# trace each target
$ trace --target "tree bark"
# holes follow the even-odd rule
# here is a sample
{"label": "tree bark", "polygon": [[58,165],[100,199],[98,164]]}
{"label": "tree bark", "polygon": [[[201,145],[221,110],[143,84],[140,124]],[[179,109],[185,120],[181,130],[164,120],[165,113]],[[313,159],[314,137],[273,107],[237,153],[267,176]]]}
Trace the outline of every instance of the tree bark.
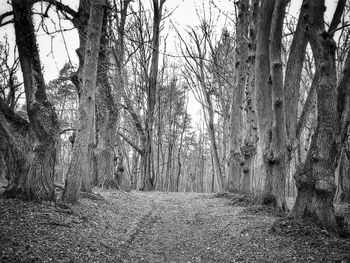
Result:
{"label": "tree bark", "polygon": [[319,79],[317,71],[314,76],[306,99],[301,113],[296,126],[296,133],[295,137],[297,141],[300,141],[300,137],[305,126],[308,118],[312,110],[315,105],[316,93],[316,89],[318,85],[318,84]]}
{"label": "tree bark", "polygon": [[218,192],[222,192],[224,184],[224,180],[221,171],[220,161],[218,153],[218,149],[216,141],[215,131],[214,124],[214,115],[213,106],[208,91],[204,91],[205,93],[205,97],[207,105],[208,119],[207,121],[208,131],[213,157],[213,163],[215,174],[215,179],[217,190]]}
{"label": "tree bark", "polygon": [[16,39],[20,60],[24,83],[26,97],[27,109],[31,130],[33,131],[32,142],[33,147],[28,157],[29,163],[28,172],[21,174],[27,176],[23,179],[17,181],[24,184],[16,188],[22,190],[14,195],[30,200],[39,201],[49,200],[51,201],[55,199],[54,184],[54,173],[56,156],[56,146],[58,139],[58,118],[51,104],[47,99],[46,92],[46,88],[41,68],[40,60],[35,35],[34,26],[32,21],[31,10],[32,6],[28,1],[14,0],[12,3],[14,15],[14,20]]}
{"label": "tree bark", "polygon": [[337,158],[339,165],[339,169],[338,188],[340,195],[338,195],[338,201],[343,202],[350,203],[350,178],[349,174],[350,170],[349,166],[350,154],[350,129],[349,131],[350,114],[350,53],[348,53],[344,64],[343,73],[339,82],[337,89],[338,93],[337,98],[337,105],[338,117],[340,121],[340,142],[339,146],[340,150],[338,152]]}
{"label": "tree bark", "polygon": [[29,139],[30,133],[30,123],[18,116],[12,110],[1,97],[0,99],[0,151],[5,162],[3,167],[8,184],[3,195],[6,197],[14,197],[19,196],[24,190],[24,184],[28,171],[30,165],[28,156],[31,148]]}
{"label": "tree bark", "polygon": [[160,0],[160,2],[157,0],[153,0],[153,6],[154,10],[153,17],[153,25],[152,48],[152,56],[148,84],[146,88],[147,90],[147,103],[146,122],[145,127],[146,135],[146,139],[142,161],[142,181],[141,190],[149,191],[155,188],[153,174],[154,174],[153,165],[153,137],[154,115],[156,99],[157,85],[158,66],[159,56],[159,46],[160,28],[160,24],[162,16],[162,8],[165,0]]}
{"label": "tree bark", "polygon": [[79,60],[79,65],[78,70],[71,75],[71,79],[75,86],[77,90],[79,98],[80,100],[81,95],[81,91],[83,83],[83,72],[85,57],[85,52],[87,36],[89,16],[90,16],[91,0],[79,0],[79,4],[78,11],[74,17],[72,21],[78,32],[79,38],[79,47],[75,50]]}
{"label": "tree bark", "polygon": [[338,233],[339,229],[335,218],[333,200],[336,188],[334,180],[337,150],[336,136],[339,131],[340,127],[337,111],[337,91],[335,85],[336,81],[335,58],[335,50],[336,46],[332,36],[325,31],[323,13],[325,9],[324,1],[315,1],[307,0],[307,23],[308,29],[307,34],[315,58],[316,70],[319,74],[319,82],[317,88],[317,107],[318,113],[317,122],[317,126],[311,142],[310,148],[304,163],[298,167],[294,176],[298,192],[296,201],[291,213],[294,217],[299,218],[310,217],[323,227],[332,232]]}
{"label": "tree bark", "polygon": [[285,110],[282,61],[281,57],[283,21],[288,0],[276,0],[272,18],[269,46],[270,72],[270,78],[272,89],[272,100],[273,118],[272,135],[269,155],[266,157],[272,173],[267,174],[267,184],[265,187],[274,200],[276,208],[281,211],[285,211],[288,210],[285,199],[285,184],[287,169],[287,154],[288,156]]}
{"label": "tree bark", "polygon": [[173,185],[172,181],[173,177],[172,170],[172,162],[174,150],[174,145],[175,135],[174,137],[175,129],[175,125],[174,114],[175,116],[173,109],[174,93],[176,88],[176,84],[175,81],[172,81],[170,86],[170,90],[168,92],[168,96],[167,100],[168,106],[168,117],[167,115],[169,122],[168,127],[169,127],[167,139],[168,139],[167,154],[166,170],[165,179],[165,190],[169,192],[174,190],[173,189]]}
{"label": "tree bark", "polygon": [[[340,122],[340,143],[339,147],[342,147],[347,142],[348,136],[348,129],[350,121],[350,53],[348,53],[344,65],[343,71],[337,89],[337,104],[338,118]],[[340,156],[340,152],[339,150],[337,158],[341,157]]]}
{"label": "tree bark", "polygon": [[232,88],[232,92],[230,122],[230,151],[231,157],[228,172],[228,182],[229,190],[235,192],[249,193],[249,188],[250,186],[249,179],[243,171],[244,159],[244,155],[241,150],[241,146],[243,143],[244,130],[243,129],[243,100],[244,90],[246,86],[248,77],[247,73],[248,53],[248,42],[249,10],[249,0],[245,0],[237,2],[238,8],[238,19],[236,27],[236,50],[235,59],[236,79],[234,87]]}
{"label": "tree bark", "polygon": [[76,140],[74,147],[72,159],[68,172],[65,188],[63,194],[63,201],[70,203],[76,203],[78,200],[78,193],[80,190],[88,192],[91,192],[91,181],[94,176],[95,171],[94,162],[94,150],[96,137],[95,130],[95,102],[96,90],[97,68],[97,64],[100,47],[101,32],[104,10],[106,5],[104,0],[102,0],[93,2],[90,11],[89,24],[86,42],[83,75],[83,82],[79,106],[80,120],[79,129],[77,133]]}
{"label": "tree bark", "polygon": [[296,141],[297,127],[299,94],[300,92],[300,83],[304,60],[307,43],[308,43],[306,35],[306,23],[305,19],[306,15],[306,5],[304,0],[302,4],[301,9],[299,16],[297,26],[293,38],[292,45],[291,45],[287,63],[285,77],[285,108],[286,124],[287,134],[289,142],[288,143],[292,145],[296,144],[295,139]]}
{"label": "tree bark", "polygon": [[246,73],[248,76],[245,91],[245,109],[243,117],[244,117],[244,138],[241,147],[241,151],[244,157],[243,171],[244,175],[243,188],[245,192],[253,193],[255,189],[255,184],[254,180],[255,176],[259,171],[255,171],[254,167],[255,165],[255,160],[257,149],[258,134],[257,127],[256,98],[255,79],[255,68],[256,46],[256,31],[259,7],[259,0],[255,0],[251,2],[249,18],[248,52]]}
{"label": "tree bark", "polygon": [[272,189],[267,189],[272,185],[271,182],[266,182],[267,176],[271,171],[268,165],[265,165],[265,156],[269,151],[271,142],[272,124],[272,118],[273,114],[272,107],[271,88],[268,82],[270,74],[269,45],[269,39],[272,15],[275,1],[271,0],[272,1],[262,1],[260,6],[256,41],[256,53],[255,74],[256,102],[258,122],[258,133],[259,137],[256,160],[256,165],[259,172],[256,175],[257,184],[255,190],[256,194],[260,194],[264,191],[266,193],[271,192]]}
{"label": "tree bark", "polygon": [[182,130],[181,132],[179,146],[177,158],[178,164],[178,172],[176,177],[175,190],[177,192],[179,192],[180,180],[181,175],[182,171],[182,167],[181,156],[183,154],[182,150],[183,144],[183,140],[184,136],[187,126],[188,117],[187,112],[187,104],[186,106],[186,110],[185,114],[183,118]]}
{"label": "tree bark", "polygon": [[109,64],[108,42],[109,42],[107,28],[107,9],[105,9],[102,25],[102,30],[100,44],[100,49],[98,61],[97,78],[96,109],[96,132],[97,138],[95,154],[96,160],[96,179],[94,185],[98,185],[106,188],[110,188],[116,185],[114,182],[114,172],[115,174],[114,159],[115,155],[114,150],[116,143],[116,138],[115,140],[118,114],[118,111],[113,100],[112,89],[109,82],[108,73],[110,62]]}
{"label": "tree bark", "polygon": [[338,184],[337,183],[338,188],[337,190],[336,201],[340,203],[350,203],[350,163],[349,159],[350,155],[350,147],[347,146],[342,152],[341,155],[339,162],[338,170],[336,175]]}

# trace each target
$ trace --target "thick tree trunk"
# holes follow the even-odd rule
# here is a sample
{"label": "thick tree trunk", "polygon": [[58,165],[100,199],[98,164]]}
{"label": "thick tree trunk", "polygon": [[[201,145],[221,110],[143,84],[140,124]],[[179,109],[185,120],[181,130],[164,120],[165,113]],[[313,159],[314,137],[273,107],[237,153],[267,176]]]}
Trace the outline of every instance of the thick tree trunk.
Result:
{"label": "thick tree trunk", "polygon": [[[116,171],[113,162],[115,156],[116,132],[118,117],[118,110],[116,106],[120,99],[120,96],[113,100],[112,88],[109,82],[108,73],[110,66],[110,57],[111,53],[108,52],[108,41],[109,37],[107,25],[107,11],[106,9],[102,27],[101,44],[101,48],[99,56],[98,81],[99,83],[96,96],[97,102],[97,142],[96,153],[97,171],[100,185],[107,188],[116,185],[114,175],[118,173],[119,186],[121,186],[125,189],[129,190],[131,187],[129,178],[126,178],[126,173],[120,171]],[[116,90],[118,95],[124,91],[123,67],[124,59],[124,39],[125,25],[128,7],[130,0],[120,1],[120,14],[118,15],[117,28],[117,39],[115,45],[114,56],[116,64],[116,76],[114,80],[116,84]],[[117,160],[122,161],[122,156],[120,153]],[[118,151],[121,152],[120,143],[118,146]]]}
{"label": "thick tree trunk", "polygon": [[350,59],[350,53],[348,53],[344,65],[343,73],[339,82],[337,89],[338,93],[337,100],[337,104],[338,116],[340,120],[340,143],[339,147],[342,147],[342,150],[339,150],[339,158],[337,155],[337,159],[339,159],[338,191],[338,201],[343,202],[350,203],[350,167],[349,163],[350,159],[350,131],[349,127],[350,119]]}
{"label": "thick tree trunk", "polygon": [[288,148],[286,126],[285,110],[282,61],[281,57],[283,20],[285,15],[285,10],[288,0],[277,0],[275,1],[264,1],[260,8],[260,12],[257,39],[257,55],[255,71],[257,94],[256,100],[258,113],[259,135],[258,152],[257,157],[258,167],[262,173],[261,178],[261,188],[260,196],[257,200],[263,204],[275,207],[281,211],[288,210],[285,199],[285,181],[288,168]]}
{"label": "thick tree trunk", "polygon": [[248,40],[249,10],[249,0],[238,1],[238,19],[236,27],[236,50],[235,59],[236,79],[234,87],[232,89],[230,128],[230,162],[228,172],[228,182],[229,190],[235,192],[249,193],[249,178],[246,173],[243,172],[244,159],[244,155],[241,150],[241,146],[243,143],[243,113],[242,111],[244,90],[246,86],[248,76],[246,71],[247,69],[248,47],[247,38]]}
{"label": "thick tree trunk", "polygon": [[[337,89],[337,106],[338,116],[340,123],[340,132],[339,130],[340,142],[339,147],[344,147],[348,149],[349,130],[350,118],[350,52],[349,52],[345,61],[343,71]],[[338,151],[337,159],[341,158],[340,157],[341,150]]]}
{"label": "thick tree trunk", "polygon": [[302,132],[305,127],[308,118],[312,110],[315,105],[316,93],[316,89],[318,85],[319,77],[318,78],[318,73],[316,72],[313,78],[312,83],[310,88],[306,99],[304,105],[297,123],[296,130],[296,137],[295,137],[297,141],[300,141],[300,139]]}
{"label": "thick tree trunk", "polygon": [[79,60],[79,65],[78,70],[71,75],[71,79],[77,89],[79,98],[81,95],[81,91],[83,83],[83,72],[85,56],[85,51],[87,35],[89,17],[90,13],[91,1],[89,0],[79,0],[79,6],[77,15],[74,17],[73,22],[78,32],[79,40],[79,47],[75,50]]}
{"label": "thick tree trunk", "polygon": [[306,5],[304,0],[302,4],[301,9],[299,16],[297,25],[290,50],[287,63],[285,77],[285,108],[287,136],[288,136],[289,142],[292,146],[296,143],[296,135],[298,107],[300,88],[301,77],[305,55],[306,47],[308,42],[306,35],[306,23],[305,19],[306,13]]}
{"label": "thick tree trunk", "polygon": [[[298,109],[300,93],[300,85],[306,48],[308,41],[306,35],[306,23],[305,18],[306,14],[305,1],[303,1],[300,12],[295,32],[294,33],[292,42],[288,56],[288,59],[285,72],[284,91],[284,105],[287,139],[287,148],[286,171],[287,184],[288,190],[290,189],[294,190],[294,181],[292,177],[299,159],[300,159],[300,141],[299,141],[297,124],[298,118]],[[287,196],[290,191],[288,191]]]}
{"label": "thick tree trunk", "polygon": [[63,194],[63,201],[71,203],[76,203],[78,200],[78,194],[79,190],[91,192],[91,181],[94,177],[95,169],[94,161],[95,133],[95,103],[98,56],[100,48],[100,44],[101,32],[105,2],[104,0],[95,1],[91,7],[85,53],[83,76],[83,82],[79,107],[80,119],[80,126],[78,130],[71,163],[68,172],[65,188]]}
{"label": "thick tree trunk", "polygon": [[339,131],[340,126],[337,111],[337,91],[335,86],[336,82],[335,57],[335,43],[331,35],[325,32],[323,13],[325,9],[324,1],[319,2],[308,0],[307,5],[308,19],[307,17],[308,30],[307,34],[314,54],[316,66],[316,71],[319,72],[319,83],[317,87],[317,108],[318,112],[317,123],[317,127],[313,136],[309,151],[304,164],[299,166],[294,176],[298,192],[296,201],[291,213],[296,218],[312,217],[316,222],[330,231],[338,233],[339,229],[335,218],[333,200],[336,188],[334,180],[337,150],[336,136]]}
{"label": "thick tree trunk", "polygon": [[256,46],[255,80],[256,96],[256,102],[258,122],[258,133],[259,137],[256,160],[256,164],[258,173],[254,176],[257,182],[255,188],[256,194],[267,194],[271,192],[272,182],[267,180],[271,179],[271,177],[266,175],[271,174],[271,170],[265,161],[266,154],[269,152],[271,142],[272,124],[272,119],[273,113],[271,105],[272,105],[271,90],[270,84],[268,83],[270,74],[269,45],[269,41],[271,22],[275,1],[262,1],[259,11],[258,25],[257,29]]}
{"label": "thick tree trunk", "polygon": [[350,203],[350,163],[349,159],[350,155],[350,147],[346,147],[346,150],[343,150],[340,159],[338,167],[336,176],[338,189],[337,190],[336,201],[340,203]]}
{"label": "thick tree trunk", "polygon": [[54,173],[56,156],[56,144],[58,140],[58,119],[56,114],[46,95],[46,89],[42,72],[40,61],[31,14],[31,4],[26,1],[14,0],[12,3],[14,15],[16,42],[18,49],[23,76],[26,98],[27,108],[31,129],[33,132],[33,149],[29,157],[29,169],[25,179],[20,181],[24,182],[22,187],[23,191],[17,195],[29,200],[40,201],[55,199],[54,184]]}
{"label": "thick tree trunk", "polygon": [[99,61],[97,73],[96,113],[96,130],[97,138],[95,154],[96,160],[96,179],[93,185],[98,185],[107,188],[115,187],[114,178],[115,169],[114,162],[115,155],[114,150],[116,142],[115,135],[116,137],[116,131],[118,112],[114,102],[111,88],[108,77],[109,63],[108,43],[107,26],[107,10],[105,10],[102,27],[102,31],[100,43]]}
{"label": "thick tree trunk", "polygon": [[9,181],[4,193],[4,196],[9,197],[13,197],[20,196],[23,192],[25,179],[28,173],[29,165],[29,158],[28,158],[30,150],[29,131],[30,127],[28,122],[15,114],[6,104],[4,100],[0,97],[0,151],[3,157],[4,163],[3,172],[5,172],[5,178]]}
{"label": "thick tree trunk", "polygon": [[248,75],[247,82],[245,89],[245,109],[243,117],[244,117],[244,132],[243,143],[241,146],[241,151],[244,157],[243,171],[244,175],[243,187],[243,191],[251,193],[254,192],[255,187],[254,178],[257,173],[254,168],[257,148],[258,135],[257,132],[257,120],[256,105],[255,72],[256,43],[256,31],[259,6],[259,0],[255,0],[251,2],[249,18],[248,53],[246,74]]}
{"label": "thick tree trunk", "polygon": [[288,210],[285,199],[285,185],[287,169],[287,160],[288,156],[286,124],[283,79],[283,72],[281,55],[282,43],[282,37],[283,21],[288,0],[276,0],[272,19],[270,37],[269,53],[270,57],[270,78],[272,89],[272,98],[273,118],[272,135],[269,155],[267,160],[271,170],[271,174],[267,174],[267,177],[272,177],[271,179],[266,181],[272,183],[271,187],[267,185],[267,189],[271,189],[270,195],[275,202],[274,206],[281,211],[285,211]]}

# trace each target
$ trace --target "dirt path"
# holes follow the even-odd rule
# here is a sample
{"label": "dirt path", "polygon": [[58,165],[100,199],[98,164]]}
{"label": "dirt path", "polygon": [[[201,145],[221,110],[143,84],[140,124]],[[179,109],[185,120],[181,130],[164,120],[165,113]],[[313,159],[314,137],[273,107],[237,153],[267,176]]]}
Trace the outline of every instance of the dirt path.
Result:
{"label": "dirt path", "polygon": [[93,200],[89,198],[81,198],[79,204],[68,209],[63,208],[54,203],[38,204],[16,200],[0,198],[0,262],[166,262],[350,262],[350,240],[340,239],[329,236],[316,237],[308,231],[290,235],[272,233],[270,229],[277,217],[257,207],[246,208],[232,205],[230,200],[223,198],[216,198],[211,194],[179,193],[147,192],[134,192],[128,193],[96,189],[94,190],[103,196],[105,200]]}
{"label": "dirt path", "polygon": [[148,193],[137,193],[144,200],[152,200],[152,211],[145,222],[141,224],[136,234],[126,243],[125,248],[126,253],[124,262],[262,262],[350,262],[350,245],[348,250],[343,248],[340,252],[330,246],[320,247],[315,240],[313,247],[309,239],[298,239],[272,234],[269,228],[277,218],[268,214],[260,213],[259,209],[246,213],[243,207],[232,206],[228,200],[216,198],[212,195],[206,194],[174,193],[167,193],[152,192]]}
{"label": "dirt path", "polygon": [[135,261],[158,262],[187,262],[214,261],[227,258],[231,252],[226,250],[225,246],[229,240],[239,235],[239,228],[235,227],[238,222],[238,214],[244,208],[238,207],[228,207],[222,199],[215,199],[212,195],[181,193],[155,193],[139,193],[143,198],[151,200],[153,204],[153,210],[146,222],[140,226],[138,233],[133,239],[129,241],[127,247],[129,260]]}

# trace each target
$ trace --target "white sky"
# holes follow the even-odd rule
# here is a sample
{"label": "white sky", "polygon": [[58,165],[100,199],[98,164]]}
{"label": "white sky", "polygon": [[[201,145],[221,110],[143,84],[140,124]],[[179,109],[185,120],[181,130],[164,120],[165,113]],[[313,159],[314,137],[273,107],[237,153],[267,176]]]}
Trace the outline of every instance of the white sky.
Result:
{"label": "white sky", "polygon": [[[57,77],[58,71],[68,60],[68,57],[64,43],[65,40],[68,47],[69,56],[72,61],[73,62],[77,63],[78,61],[75,51],[79,44],[76,30],[64,32],[64,40],[58,32],[53,40],[42,31],[36,36],[39,44],[40,54],[44,68],[45,82],[51,80]],[[187,26],[193,26],[198,24],[198,20],[196,10],[202,10],[202,5],[208,8],[208,0],[201,0],[197,1],[189,0],[167,0],[164,7],[168,10],[172,10],[176,8],[172,15],[167,20],[173,22],[180,31]],[[0,41],[2,40],[4,35],[6,34],[11,42],[14,40],[14,30],[12,25],[8,25],[0,28]],[[218,0],[214,2],[223,10],[233,10],[233,3],[229,0]],[[11,10],[11,6],[7,2],[7,0],[0,0],[0,13]],[[167,42],[168,47],[174,47],[176,39],[168,37],[168,44]],[[67,2],[72,7],[76,7],[77,0],[63,1],[63,3]],[[63,26],[68,28],[72,27],[69,22],[62,21]],[[163,36],[168,33],[169,25],[167,25],[163,32]],[[169,50],[169,53],[176,55],[175,50]],[[221,22],[224,22],[224,16],[222,16]],[[55,51],[52,54],[51,50]],[[51,14],[55,15],[52,11]]]}
{"label": "white sky", "polygon": [[[73,64],[77,64],[78,60],[74,50],[78,47],[78,38],[76,30],[64,32],[64,39],[61,34],[56,34],[54,39],[40,32],[37,38],[39,43],[40,55],[43,64],[45,81],[47,82],[57,77],[59,71],[62,67],[70,58]],[[204,7],[208,11],[209,0],[166,0],[165,7],[168,11],[176,8],[173,14],[167,20],[172,22],[180,31],[188,26],[194,26],[198,24],[197,10],[201,11]],[[234,15],[234,5],[233,0],[214,0],[215,3],[223,13]],[[174,55],[178,55],[176,49],[176,43],[177,39],[174,31],[169,33],[167,45],[168,52]],[[14,43],[14,30],[12,25],[8,25],[0,28],[0,42],[6,33],[10,42]],[[199,118],[201,109],[200,105],[192,100],[188,109],[194,119]],[[327,9],[326,16],[327,20],[331,19],[337,2],[337,0],[327,0]],[[291,11],[296,16],[301,4],[301,0],[291,0]],[[7,3],[7,0],[0,0],[0,14],[6,11],[11,10],[11,6]],[[218,23],[220,27],[229,22],[225,15],[221,14]],[[67,3],[76,9],[77,4],[77,0],[66,0],[62,3]],[[167,34],[170,26],[167,23],[163,35]],[[63,25],[68,28],[73,27],[67,22]],[[212,8],[213,13],[219,13],[218,9]],[[67,49],[64,47],[66,42]]]}
{"label": "white sky", "polygon": [[[75,51],[79,44],[78,37],[76,30],[64,32],[64,39],[59,32],[54,38],[52,38],[41,31],[37,36],[37,40],[39,45],[40,57],[43,65],[45,81],[48,82],[53,79],[57,78],[59,71],[70,58],[73,64],[77,64],[78,60]],[[169,11],[175,9],[172,15],[167,19],[167,23],[162,34],[164,36],[169,33],[167,44],[167,53],[174,55],[178,55],[176,49],[176,42],[177,40],[175,31],[170,29],[170,21],[176,26],[179,31],[187,26],[193,26],[198,24],[197,11],[201,11],[203,8],[207,9],[209,5],[209,0],[203,0],[195,1],[191,0],[167,0],[165,4],[165,9]],[[201,107],[192,96],[189,103],[188,110],[194,119],[199,118],[199,112],[201,111]],[[8,36],[10,43],[14,43],[14,30],[12,25],[8,25],[0,28],[0,42],[5,34]],[[219,8],[225,12],[232,12],[234,7],[232,2],[228,0],[220,0],[214,2]],[[7,2],[7,0],[0,0],[0,13],[11,10],[11,6]],[[67,3],[76,10],[77,8],[77,0],[71,1],[66,0],[61,2]],[[73,27],[69,22],[62,21],[64,27],[69,28]],[[221,15],[221,24],[225,24],[225,16]],[[213,9],[214,13],[219,11],[217,9]],[[57,16],[52,12],[50,13],[54,16]],[[40,8],[39,4],[36,8]]]}

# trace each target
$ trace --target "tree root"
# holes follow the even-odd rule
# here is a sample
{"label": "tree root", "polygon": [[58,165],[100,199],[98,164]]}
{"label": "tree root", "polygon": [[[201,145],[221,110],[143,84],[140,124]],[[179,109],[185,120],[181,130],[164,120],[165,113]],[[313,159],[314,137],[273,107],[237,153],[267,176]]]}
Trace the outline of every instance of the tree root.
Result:
{"label": "tree root", "polygon": [[106,199],[105,198],[99,194],[97,194],[90,192],[92,193],[88,192],[80,192],[79,195],[82,198],[87,198],[93,200],[97,200],[101,201]]}

